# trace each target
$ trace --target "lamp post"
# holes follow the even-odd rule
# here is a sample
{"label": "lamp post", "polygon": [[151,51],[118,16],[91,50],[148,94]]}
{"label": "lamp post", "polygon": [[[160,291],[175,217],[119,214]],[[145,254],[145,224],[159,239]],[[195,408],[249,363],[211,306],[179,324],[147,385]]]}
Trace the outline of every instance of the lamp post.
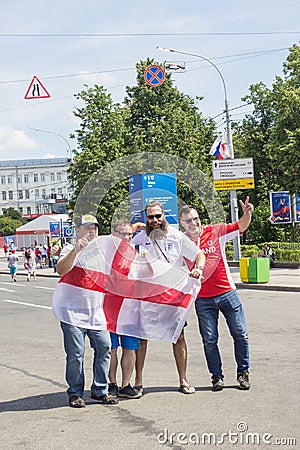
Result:
{"label": "lamp post", "polygon": [[[224,91],[225,109],[226,126],[227,142],[230,153],[231,159],[234,159],[234,154],[232,141],[231,124],[229,113],[228,100],[226,85],[224,78],[219,68],[209,59],[201,55],[195,53],[168,48],[162,47],[157,47],[157,49],[164,51],[186,55],[190,56],[197,57],[206,61],[214,67],[217,71],[221,79]],[[236,190],[230,190],[231,221],[234,222],[238,221],[238,208]],[[234,259],[239,261],[240,257],[240,243],[239,236],[233,240],[234,250]]]}
{"label": "lamp post", "polygon": [[72,163],[72,152],[71,147],[69,143],[64,136],[56,132],[52,131],[39,129],[31,127],[26,127],[29,129],[34,131],[39,132],[47,133],[56,135],[62,138],[67,145],[68,146],[68,150],[67,154],[69,160],[70,159]]}

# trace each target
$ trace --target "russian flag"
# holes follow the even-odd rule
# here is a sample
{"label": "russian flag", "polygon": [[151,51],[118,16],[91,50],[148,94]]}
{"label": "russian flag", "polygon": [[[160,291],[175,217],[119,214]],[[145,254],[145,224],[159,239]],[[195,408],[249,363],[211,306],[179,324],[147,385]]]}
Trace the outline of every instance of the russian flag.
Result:
{"label": "russian flag", "polygon": [[218,159],[225,159],[230,158],[230,156],[227,143],[226,136],[225,132],[224,132],[222,137],[218,136],[214,142],[210,150],[209,154],[216,157]]}

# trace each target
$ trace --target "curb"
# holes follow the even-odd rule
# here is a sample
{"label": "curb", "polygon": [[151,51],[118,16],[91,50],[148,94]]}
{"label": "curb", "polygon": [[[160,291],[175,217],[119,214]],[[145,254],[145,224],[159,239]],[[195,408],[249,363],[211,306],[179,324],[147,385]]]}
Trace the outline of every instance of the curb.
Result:
{"label": "curb", "polygon": [[278,285],[261,284],[247,283],[243,283],[235,282],[236,288],[239,289],[247,289],[262,290],[275,291],[296,292],[300,292],[300,287],[296,286]]}

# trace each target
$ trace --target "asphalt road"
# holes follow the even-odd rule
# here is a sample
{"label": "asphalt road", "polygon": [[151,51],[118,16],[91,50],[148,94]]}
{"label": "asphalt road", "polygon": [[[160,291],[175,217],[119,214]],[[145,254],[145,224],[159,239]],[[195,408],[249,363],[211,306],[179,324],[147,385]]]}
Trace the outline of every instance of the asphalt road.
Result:
{"label": "asphalt road", "polygon": [[241,290],[240,295],[245,307],[251,346],[251,391],[240,391],[236,386],[232,344],[224,319],[220,320],[220,344],[224,367],[226,388],[221,392],[211,392],[209,375],[207,371],[194,311],[191,312],[186,333],[189,353],[188,370],[189,381],[198,388],[194,395],[186,396],[178,392],[178,381],[170,343],[164,342],[150,342],[145,371],[145,395],[139,400],[123,400],[116,406],[99,405],[89,398],[89,389],[91,382],[92,353],[88,345],[86,352],[86,392],[87,408],[77,410],[68,407],[64,377],[65,359],[60,328],[51,311],[52,296],[57,279],[39,277],[37,282],[26,282],[26,277],[20,277],[16,283],[11,283],[8,275],[0,275],[1,353],[0,369],[1,389],[0,410],[1,414],[0,427],[1,449],[15,449],[126,449],[137,450],[202,448],[235,449],[266,449],[275,448],[296,449],[295,439],[300,446],[299,427],[299,316],[300,304],[299,293]]}

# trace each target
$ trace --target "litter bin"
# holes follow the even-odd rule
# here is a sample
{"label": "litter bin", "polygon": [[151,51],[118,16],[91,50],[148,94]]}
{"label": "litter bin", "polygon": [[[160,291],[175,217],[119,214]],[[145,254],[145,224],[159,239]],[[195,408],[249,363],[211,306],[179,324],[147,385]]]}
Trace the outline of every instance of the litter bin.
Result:
{"label": "litter bin", "polygon": [[240,278],[242,282],[249,282],[249,262],[250,258],[240,258],[239,262],[240,272]]}
{"label": "litter bin", "polygon": [[269,258],[250,258],[249,263],[249,282],[256,283],[265,283],[269,282],[270,274],[270,262]]}

